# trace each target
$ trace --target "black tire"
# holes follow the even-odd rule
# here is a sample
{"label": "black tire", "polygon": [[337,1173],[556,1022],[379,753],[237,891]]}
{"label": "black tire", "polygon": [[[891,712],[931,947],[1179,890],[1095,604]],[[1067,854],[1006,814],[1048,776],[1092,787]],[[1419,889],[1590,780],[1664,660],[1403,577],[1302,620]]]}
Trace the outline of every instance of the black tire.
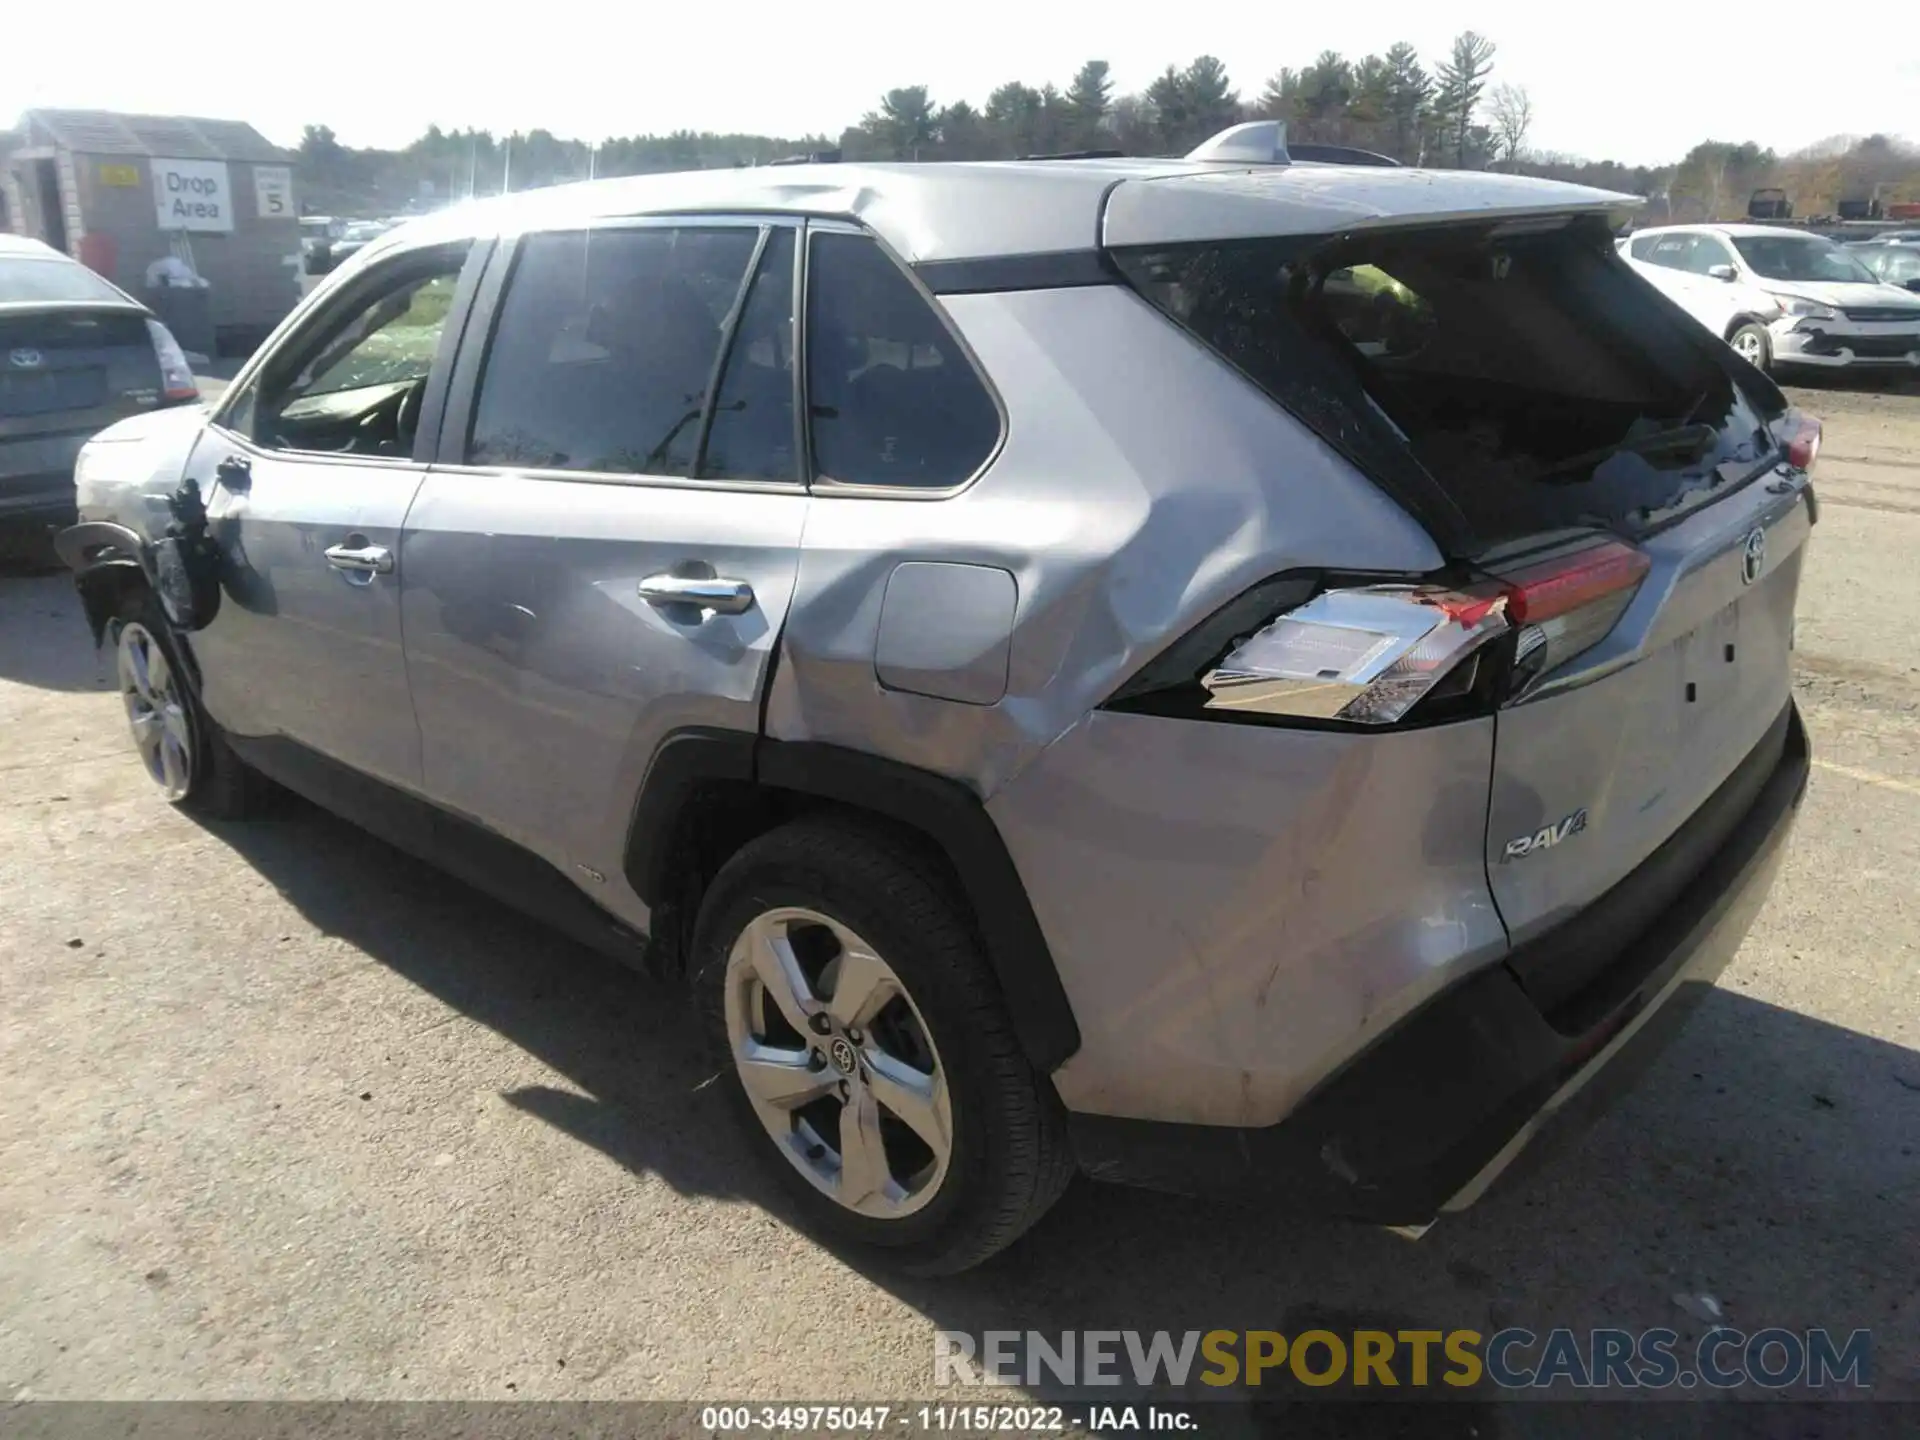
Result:
{"label": "black tire", "polygon": [[[1729,345],[1763,372],[1770,370],[1772,361],[1771,338],[1766,326],[1750,321],[1736,326],[1727,337]],[[1743,345],[1751,348],[1751,354]]]}
{"label": "black tire", "polygon": [[[1025,1058],[967,912],[909,837],[849,816],[798,819],[750,842],[729,860],[707,890],[696,921],[690,968],[692,995],[715,1068],[754,1154],[818,1233],[918,1275],[950,1274],[973,1267],[1007,1245],[1038,1221],[1066,1188],[1074,1169],[1062,1107],[1050,1083]],[[734,1064],[725,1014],[726,968],[734,943],[753,919],[778,906],[803,906],[844,924],[880,952],[908,991],[940,1056],[952,1109],[953,1155],[938,1190],[922,1209],[899,1219],[877,1219],[856,1213],[813,1186],[777,1147],[756,1115]]]}
{"label": "black tire", "polygon": [[265,813],[277,787],[239,758],[201,703],[195,678],[197,672],[183,661],[183,647],[154,593],[141,589],[137,597],[129,600],[113,629],[116,642],[122,624],[132,622],[144,627],[163,651],[170,667],[181,679],[193,744],[192,775],[186,793],[173,803],[196,815],[215,820],[244,820]]}

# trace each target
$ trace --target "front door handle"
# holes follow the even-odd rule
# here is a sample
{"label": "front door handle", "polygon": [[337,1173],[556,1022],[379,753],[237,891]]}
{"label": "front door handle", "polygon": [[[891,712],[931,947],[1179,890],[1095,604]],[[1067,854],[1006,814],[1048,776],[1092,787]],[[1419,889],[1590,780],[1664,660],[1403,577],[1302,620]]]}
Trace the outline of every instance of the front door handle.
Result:
{"label": "front door handle", "polygon": [[359,545],[338,545],[328,548],[324,553],[329,564],[338,570],[369,575],[390,573],[394,569],[392,554],[386,547],[364,543]]}
{"label": "front door handle", "polygon": [[697,577],[663,573],[641,579],[638,589],[640,597],[655,606],[686,605],[729,615],[743,614],[753,606],[755,599],[751,586],[746,581],[713,577]]}

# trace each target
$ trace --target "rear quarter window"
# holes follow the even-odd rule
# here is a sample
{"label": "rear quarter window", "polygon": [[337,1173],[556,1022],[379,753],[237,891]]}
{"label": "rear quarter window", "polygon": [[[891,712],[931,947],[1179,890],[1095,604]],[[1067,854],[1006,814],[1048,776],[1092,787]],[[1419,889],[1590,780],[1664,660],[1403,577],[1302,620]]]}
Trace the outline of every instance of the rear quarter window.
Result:
{"label": "rear quarter window", "polygon": [[877,243],[864,236],[823,231],[812,236],[809,251],[807,308],[808,394],[813,469],[817,478],[843,483],[923,490],[951,488],[968,480],[989,459],[999,442],[1001,426],[998,408],[959,342],[925,296]]}

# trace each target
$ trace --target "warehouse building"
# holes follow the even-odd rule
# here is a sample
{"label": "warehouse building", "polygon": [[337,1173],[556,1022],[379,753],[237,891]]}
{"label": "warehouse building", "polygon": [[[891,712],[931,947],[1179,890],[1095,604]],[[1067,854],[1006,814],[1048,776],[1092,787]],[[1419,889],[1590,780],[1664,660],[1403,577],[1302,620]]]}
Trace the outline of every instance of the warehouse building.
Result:
{"label": "warehouse building", "polygon": [[245,351],[292,309],[300,294],[300,244],[290,156],[243,122],[39,108],[25,113],[12,135],[0,134],[0,226],[43,240],[73,256],[136,296],[150,301],[149,269],[171,255],[207,282],[202,309],[223,350]]}

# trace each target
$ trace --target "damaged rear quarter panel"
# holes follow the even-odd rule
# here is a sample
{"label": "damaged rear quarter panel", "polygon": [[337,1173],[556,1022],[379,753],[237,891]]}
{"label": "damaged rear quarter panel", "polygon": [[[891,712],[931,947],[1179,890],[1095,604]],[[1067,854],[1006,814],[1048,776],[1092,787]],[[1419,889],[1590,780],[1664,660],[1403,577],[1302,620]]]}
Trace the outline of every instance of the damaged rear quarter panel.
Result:
{"label": "damaged rear quarter panel", "polygon": [[1321,732],[1098,711],[996,795],[988,807],[1025,881],[1081,1030],[1081,1048],[1052,1077],[1071,1111],[1165,1121],[1250,1127],[1275,1124],[1322,1078],[1448,984],[1506,953],[1506,934],[1488,888],[1482,850],[1495,721],[1485,718],[1392,733]]}
{"label": "damaged rear quarter panel", "polygon": [[[767,734],[868,750],[960,781],[987,798],[1171,640],[1256,581],[1307,565],[1421,573],[1441,563],[1432,541],[1403,510],[1261,393],[1122,286],[951,296],[942,303],[1000,394],[1009,419],[1002,450],[973,485],[945,498],[815,492],[808,517],[795,596],[767,709]],[[874,661],[881,605],[894,567],[914,560],[992,566],[1011,572],[1018,587],[1005,696],[980,706],[882,688]]]}

